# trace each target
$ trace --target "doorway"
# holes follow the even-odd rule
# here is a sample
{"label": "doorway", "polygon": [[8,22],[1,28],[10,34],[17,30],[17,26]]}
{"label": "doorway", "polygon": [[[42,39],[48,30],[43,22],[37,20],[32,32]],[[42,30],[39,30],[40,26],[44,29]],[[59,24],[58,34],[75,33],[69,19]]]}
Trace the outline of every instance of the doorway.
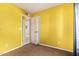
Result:
{"label": "doorway", "polygon": [[39,28],[40,20],[39,22],[40,18],[41,17],[37,16],[30,18],[29,16],[23,15],[22,18],[22,46],[23,46],[30,43],[33,44],[39,44],[40,42],[40,26]]}
{"label": "doorway", "polygon": [[24,15],[22,15],[22,46],[26,45],[26,44],[30,43],[30,18],[28,16]]}

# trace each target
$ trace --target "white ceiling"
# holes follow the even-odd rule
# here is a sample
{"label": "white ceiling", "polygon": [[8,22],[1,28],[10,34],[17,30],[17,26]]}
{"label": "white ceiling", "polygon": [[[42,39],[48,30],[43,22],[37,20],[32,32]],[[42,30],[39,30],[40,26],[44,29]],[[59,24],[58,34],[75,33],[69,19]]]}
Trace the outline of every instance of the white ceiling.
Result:
{"label": "white ceiling", "polygon": [[59,3],[16,3],[15,5],[23,9],[29,13],[32,13],[40,11],[51,7],[54,7],[61,4]]}

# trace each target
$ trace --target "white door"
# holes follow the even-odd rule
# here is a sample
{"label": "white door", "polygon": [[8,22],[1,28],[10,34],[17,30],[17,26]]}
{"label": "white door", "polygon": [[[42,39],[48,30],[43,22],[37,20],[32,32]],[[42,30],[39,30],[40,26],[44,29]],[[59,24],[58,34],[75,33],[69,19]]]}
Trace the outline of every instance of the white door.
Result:
{"label": "white door", "polygon": [[75,4],[75,10],[76,14],[75,12],[76,22],[76,38],[77,40],[75,41],[78,41],[74,44],[77,44],[77,52],[79,55],[79,4]]}
{"label": "white door", "polygon": [[39,44],[40,42],[40,37],[39,33],[40,35],[39,30],[40,18],[39,16],[34,16],[36,17],[32,17],[31,22],[31,43],[34,44]]}
{"label": "white door", "polygon": [[30,18],[28,16],[24,15],[22,17],[22,45],[24,45],[30,43]]}

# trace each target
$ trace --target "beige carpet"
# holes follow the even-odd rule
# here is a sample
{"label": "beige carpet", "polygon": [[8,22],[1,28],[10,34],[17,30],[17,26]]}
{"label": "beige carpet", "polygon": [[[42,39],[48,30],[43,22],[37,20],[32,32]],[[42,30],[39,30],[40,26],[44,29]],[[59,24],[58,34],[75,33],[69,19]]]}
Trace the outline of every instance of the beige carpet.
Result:
{"label": "beige carpet", "polygon": [[26,45],[20,48],[15,50],[2,55],[3,56],[71,56],[72,54],[73,53],[69,52],[57,49],[53,48],[50,48],[45,46],[37,45],[29,44],[27,45]]}

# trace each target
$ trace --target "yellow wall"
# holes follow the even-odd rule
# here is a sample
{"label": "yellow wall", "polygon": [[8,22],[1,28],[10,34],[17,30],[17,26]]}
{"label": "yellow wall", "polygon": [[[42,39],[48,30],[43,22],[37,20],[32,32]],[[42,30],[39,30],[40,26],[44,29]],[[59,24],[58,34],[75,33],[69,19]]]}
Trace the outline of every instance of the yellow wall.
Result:
{"label": "yellow wall", "polygon": [[53,8],[50,8],[46,10],[34,13],[34,14],[31,15],[34,16],[40,16],[40,44],[44,44],[49,45],[56,47],[65,49],[69,51],[73,51],[73,18],[74,20],[73,16],[74,18],[73,13],[73,4],[63,4],[58,6],[57,6]]}
{"label": "yellow wall", "polygon": [[15,6],[16,5],[8,4],[0,4],[0,53],[2,53],[14,48],[15,48],[19,46],[21,46],[21,15],[24,14],[24,11],[23,11]]}

